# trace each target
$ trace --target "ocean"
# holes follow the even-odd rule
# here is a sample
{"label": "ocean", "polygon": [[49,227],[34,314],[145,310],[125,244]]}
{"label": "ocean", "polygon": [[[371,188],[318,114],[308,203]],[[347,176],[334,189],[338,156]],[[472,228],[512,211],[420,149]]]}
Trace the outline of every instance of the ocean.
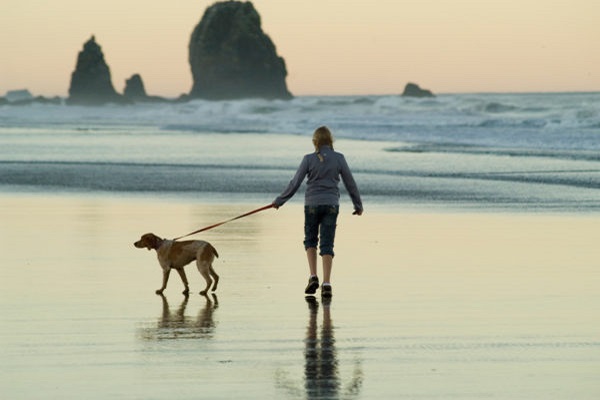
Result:
{"label": "ocean", "polygon": [[311,134],[319,125],[329,125],[336,139],[335,148],[346,155],[366,203],[420,207],[573,212],[598,212],[600,206],[600,93],[545,93],[541,94],[448,94],[426,99],[404,98],[400,96],[301,96],[289,101],[260,100],[214,101],[197,100],[186,103],[156,103],[91,107],[52,105],[0,106],[0,190],[44,192],[101,192],[167,196],[189,196],[206,200],[229,201],[252,199],[259,202],[269,202],[282,190],[291,178],[303,155],[312,151]]}

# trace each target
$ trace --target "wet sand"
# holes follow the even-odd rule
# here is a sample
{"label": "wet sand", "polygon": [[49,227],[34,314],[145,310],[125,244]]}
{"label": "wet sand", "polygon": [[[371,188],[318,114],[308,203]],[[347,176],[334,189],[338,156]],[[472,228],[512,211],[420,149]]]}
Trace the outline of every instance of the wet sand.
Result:
{"label": "wet sand", "polygon": [[302,205],[290,204],[277,211],[269,210],[196,236],[212,243],[220,252],[215,267],[222,279],[216,295],[202,296],[197,293],[205,283],[192,265],[186,268],[192,294],[185,299],[179,277],[173,274],[163,298],[154,294],[162,280],[155,254],[131,245],[145,231],[170,238],[237,215],[264,204],[170,201],[140,196],[44,195],[3,193],[0,198],[0,248],[2,252],[0,319],[0,394],[6,399],[165,399],[170,398],[243,399],[596,399],[600,397],[600,282],[599,215],[433,212],[372,207],[360,218],[351,216],[348,204],[341,207],[333,273],[334,295],[331,303],[303,297],[307,273],[302,245]]}

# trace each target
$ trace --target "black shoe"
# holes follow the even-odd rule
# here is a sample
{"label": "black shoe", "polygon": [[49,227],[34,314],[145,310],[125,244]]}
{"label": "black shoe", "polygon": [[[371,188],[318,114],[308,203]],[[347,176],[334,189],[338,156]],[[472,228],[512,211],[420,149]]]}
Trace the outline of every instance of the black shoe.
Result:
{"label": "black shoe", "polygon": [[308,284],[305,289],[305,294],[315,294],[319,286],[319,281],[318,277],[314,276],[310,278],[309,279]]}
{"label": "black shoe", "polygon": [[332,296],[332,289],[331,285],[323,285],[321,288],[321,296],[325,298],[331,298]]}

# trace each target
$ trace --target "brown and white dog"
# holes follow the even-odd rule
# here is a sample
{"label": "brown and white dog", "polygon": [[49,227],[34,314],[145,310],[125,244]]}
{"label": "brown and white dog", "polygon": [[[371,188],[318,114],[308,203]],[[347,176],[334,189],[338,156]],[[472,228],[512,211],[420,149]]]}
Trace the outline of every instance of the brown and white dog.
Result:
{"label": "brown and white dog", "polygon": [[185,287],[183,294],[188,296],[189,290],[187,278],[184,271],[184,267],[195,260],[199,271],[206,281],[207,286],[200,294],[205,295],[212,285],[212,292],[216,291],[219,277],[215,272],[212,266],[213,259],[218,256],[216,249],[208,242],[199,240],[177,241],[163,239],[151,233],[143,234],[139,241],[134,243],[135,248],[146,248],[149,250],[155,249],[157,253],[158,260],[163,271],[163,280],[162,287],[156,291],[156,294],[162,294],[167,285],[171,269],[175,269],[179,274]]}

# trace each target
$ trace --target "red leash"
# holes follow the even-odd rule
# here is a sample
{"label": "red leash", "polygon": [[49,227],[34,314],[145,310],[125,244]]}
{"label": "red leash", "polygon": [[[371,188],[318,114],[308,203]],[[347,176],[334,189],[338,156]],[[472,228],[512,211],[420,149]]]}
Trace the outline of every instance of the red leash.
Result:
{"label": "red leash", "polygon": [[200,229],[185,235],[178,237],[172,240],[175,241],[204,231],[209,230],[232,221],[248,216],[274,207],[274,204],[269,204],[269,205],[259,208],[241,215],[235,217],[228,220],[211,225]]}

